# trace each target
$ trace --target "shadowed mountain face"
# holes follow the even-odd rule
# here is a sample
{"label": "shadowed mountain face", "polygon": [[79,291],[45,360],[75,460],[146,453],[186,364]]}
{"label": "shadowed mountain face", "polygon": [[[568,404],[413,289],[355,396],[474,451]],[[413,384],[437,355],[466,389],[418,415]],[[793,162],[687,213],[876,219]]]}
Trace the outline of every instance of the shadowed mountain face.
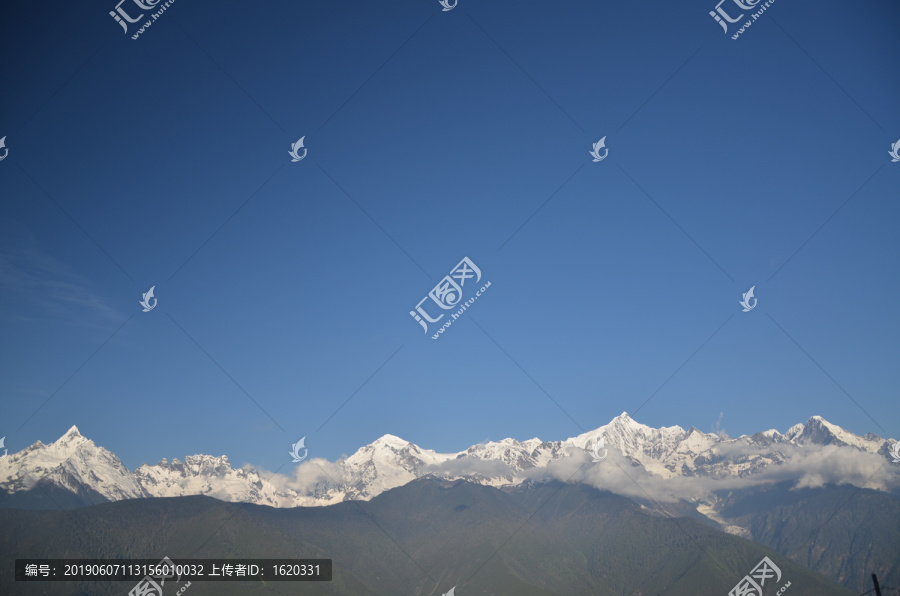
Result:
{"label": "shadowed mountain face", "polygon": [[[205,497],[188,497],[126,500],[66,512],[0,510],[0,549],[12,557],[172,558],[205,557],[260,558],[331,558],[334,563],[334,581],[320,584],[192,582],[188,594],[297,594],[374,595],[440,595],[456,585],[455,594],[537,595],[608,594],[725,595],[767,555],[783,574],[771,592],[791,581],[791,595],[851,595],[856,593],[768,549],[689,518],[669,518],[652,513],[628,499],[579,484],[528,483],[502,490],[462,481],[421,478],[366,501],[345,502],[326,507],[288,509],[228,503]],[[0,592],[7,594],[124,594],[132,587],[126,583],[94,583],[14,584],[10,565],[0,568]]]}
{"label": "shadowed mountain face", "polygon": [[720,504],[721,518],[738,526],[748,528],[748,539],[779,552],[792,554],[791,559],[861,592],[871,589],[871,572],[876,571],[884,586],[900,586],[900,500],[898,496],[846,485],[814,489],[792,489],[789,482],[774,486],[754,488],[724,496]]}

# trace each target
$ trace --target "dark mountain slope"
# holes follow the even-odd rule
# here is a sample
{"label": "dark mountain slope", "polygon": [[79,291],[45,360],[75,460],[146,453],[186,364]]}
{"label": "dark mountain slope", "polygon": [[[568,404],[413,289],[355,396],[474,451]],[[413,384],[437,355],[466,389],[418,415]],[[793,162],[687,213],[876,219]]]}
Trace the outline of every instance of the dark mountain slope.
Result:
{"label": "dark mountain slope", "polygon": [[[186,596],[219,594],[439,595],[457,585],[456,595],[650,595],[724,595],[767,554],[781,569],[784,583],[791,580],[790,595],[853,595],[831,581],[757,545],[686,518],[671,519],[649,514],[630,500],[578,484],[531,484],[505,491],[461,481],[450,482],[424,477],[365,502],[347,502],[328,507],[284,509],[227,503],[204,497],[128,500],[69,511],[0,510],[0,548],[8,557],[101,558],[223,557],[244,558],[331,558],[334,562],[334,581],[319,584],[193,582]],[[126,595],[131,583],[14,583],[11,564],[0,567],[0,594]]]}

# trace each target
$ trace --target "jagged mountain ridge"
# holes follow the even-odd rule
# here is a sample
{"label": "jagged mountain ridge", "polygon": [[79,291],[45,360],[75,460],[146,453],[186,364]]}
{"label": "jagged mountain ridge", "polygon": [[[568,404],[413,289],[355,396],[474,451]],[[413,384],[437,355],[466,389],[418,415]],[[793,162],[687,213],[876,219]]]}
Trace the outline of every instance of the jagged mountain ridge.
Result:
{"label": "jagged mountain ridge", "polygon": [[56,486],[76,492],[81,486],[88,486],[110,501],[151,496],[143,490],[134,476],[114,454],[81,435],[74,425],[58,440],[48,445],[39,441],[19,452],[10,454],[0,462],[0,487],[9,494],[31,489],[39,482]]}
{"label": "jagged mountain ridge", "polygon": [[134,498],[206,495],[222,500],[280,507],[325,505],[351,499],[367,499],[429,474],[449,480],[463,479],[493,487],[516,485],[568,457],[586,457],[585,451],[595,447],[613,452],[652,475],[664,479],[703,477],[710,479],[744,478],[787,462],[786,449],[798,452],[811,446],[886,455],[893,442],[874,435],[858,436],[815,416],[783,433],[770,430],[734,439],[677,426],[654,428],[638,423],[623,413],[606,425],[564,441],[545,442],[535,438],[521,442],[511,439],[474,445],[461,452],[445,454],[422,448],[393,435],[386,435],[338,462],[307,461],[299,465],[298,477],[305,476],[303,483],[283,477],[267,480],[269,475],[248,466],[234,469],[227,456],[194,455],[138,467],[132,474],[113,453],[83,437],[73,425],[58,441],[45,446],[41,441],[0,461],[0,488],[10,495],[34,488],[37,481],[74,492],[86,487],[110,501]]}

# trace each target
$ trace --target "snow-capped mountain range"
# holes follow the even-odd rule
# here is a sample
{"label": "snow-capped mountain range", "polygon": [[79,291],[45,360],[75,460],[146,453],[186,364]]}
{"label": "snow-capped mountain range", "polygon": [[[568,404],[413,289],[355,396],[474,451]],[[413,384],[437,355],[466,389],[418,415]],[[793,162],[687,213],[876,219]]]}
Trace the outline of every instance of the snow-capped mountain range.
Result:
{"label": "snow-capped mountain range", "polygon": [[[0,460],[0,488],[9,495],[33,489],[38,482],[77,493],[95,493],[110,501],[135,498],[205,495],[231,502],[244,502],[280,507],[328,505],[350,499],[366,500],[424,475],[471,481],[500,488],[530,480],[553,479],[579,481],[624,494],[633,494],[624,478],[656,498],[691,501],[709,510],[715,500],[712,491],[789,479],[808,487],[835,481],[885,490],[897,487],[900,464],[893,464],[889,452],[895,442],[870,434],[858,436],[815,416],[781,434],[776,429],[736,438],[677,427],[652,428],[638,423],[623,413],[606,425],[570,439],[553,442],[507,439],[475,445],[459,453],[437,453],[388,434],[336,463],[314,458],[297,464],[291,476],[270,473],[247,466],[235,469],[226,456],[194,455],[128,470],[114,454],[81,435],[75,425],[49,446],[40,442]],[[590,450],[603,455],[602,461],[594,462]]]}

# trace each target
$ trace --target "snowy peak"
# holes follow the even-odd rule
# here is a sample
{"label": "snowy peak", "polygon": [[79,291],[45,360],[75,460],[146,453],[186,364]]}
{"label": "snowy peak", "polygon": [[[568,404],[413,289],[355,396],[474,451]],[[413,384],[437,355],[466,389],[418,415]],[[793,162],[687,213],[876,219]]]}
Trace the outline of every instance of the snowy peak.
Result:
{"label": "snowy peak", "polygon": [[227,456],[192,455],[186,456],[183,462],[177,458],[161,460],[159,464],[152,466],[143,463],[133,474],[135,480],[150,497],[171,497],[193,495],[204,495],[232,502],[248,502],[278,507],[296,506],[296,494],[290,491],[279,490],[272,484],[262,480],[256,470],[245,468],[233,469]]}
{"label": "snowy peak", "polygon": [[836,444],[840,446],[844,446],[849,445],[838,436],[841,430],[829,423],[819,416],[813,416],[806,423],[804,429],[796,439],[800,443],[807,442],[822,445]]}
{"label": "snowy peak", "polygon": [[715,444],[721,440],[717,435],[704,433],[693,427],[685,434],[675,452],[690,454],[699,454],[707,451]]}
{"label": "snowy peak", "polygon": [[453,458],[455,454],[439,454],[432,450],[427,450],[393,435],[388,434],[361,448],[341,462],[342,472],[340,486],[329,485],[317,488],[328,494],[330,499],[337,498],[339,494],[342,499],[367,499],[429,473],[430,467]]}
{"label": "snowy peak", "polygon": [[[622,435],[628,435],[637,436],[641,435],[648,436],[656,432],[665,430],[665,427],[659,429],[655,429],[637,422],[630,417],[626,412],[624,412],[611,420],[610,423],[597,429]],[[681,432],[685,432],[678,426],[670,428],[676,429]]]}
{"label": "snowy peak", "polygon": [[[177,458],[173,458],[170,464],[165,458],[154,467],[172,473],[179,473],[185,476],[199,476],[201,475],[222,477],[232,470],[230,462],[227,456],[194,455],[185,457],[184,463]],[[146,463],[137,469],[140,470],[149,468]]]}
{"label": "snowy peak", "polygon": [[124,465],[114,454],[82,436],[75,425],[54,442],[46,446],[39,441],[20,452],[10,455],[0,463],[0,488],[10,494],[34,488],[39,482],[48,483],[76,492],[85,487],[89,488],[107,500],[118,500],[145,496],[144,492]]}
{"label": "snowy peak", "polygon": [[878,453],[885,443],[884,439],[872,434],[861,437],[827,421],[820,416],[812,416],[806,423],[793,426],[784,436],[790,440],[801,445],[809,444],[826,446],[833,445],[841,447],[846,446],[851,446],[870,453]]}
{"label": "snowy peak", "polygon": [[400,449],[410,444],[409,442],[404,440],[401,438],[391,434],[385,434],[370,445],[385,446],[396,449]]}
{"label": "snowy peak", "polygon": [[59,453],[70,453],[83,446],[88,447],[96,448],[95,444],[81,435],[77,427],[73,425],[58,439],[54,442],[46,446],[55,450]]}
{"label": "snowy peak", "polygon": [[764,478],[766,470],[821,451],[843,450],[850,458],[887,453],[891,443],[871,433],[862,438],[815,415],[805,423],[792,426],[784,435],[773,429],[733,439],[724,434],[705,433],[693,427],[686,431],[680,426],[654,428],[639,423],[624,412],[605,425],[572,438],[550,442],[536,438],[520,441],[510,438],[477,444],[457,453],[438,453],[388,433],[336,462],[304,460],[288,474],[268,475],[248,466],[235,469],[227,456],[195,455],[161,460],[155,465],[144,464],[130,473],[115,455],[82,436],[75,425],[49,446],[39,442],[0,461],[0,488],[10,494],[34,488],[37,482],[48,483],[79,494],[99,494],[110,501],[129,498],[207,495],[226,501],[255,503],[278,507],[326,505],[350,499],[367,499],[427,475],[450,480],[464,479],[493,487],[517,485],[536,477],[552,476],[553,466],[567,458],[587,458],[586,450],[603,442],[602,448],[642,469],[648,478],[703,477],[711,481],[749,477]]}
{"label": "snowy peak", "polygon": [[654,459],[660,459],[674,451],[687,434],[680,426],[653,428],[634,421],[627,413],[623,412],[608,424],[568,440],[573,445],[582,449],[589,445],[596,444],[602,438],[605,442],[606,447],[612,447],[629,456],[639,458],[645,456]]}
{"label": "snowy peak", "polygon": [[73,425],[63,434],[59,441],[61,441],[67,438],[82,437],[76,425]]}
{"label": "snowy peak", "polygon": [[562,442],[547,443],[535,438],[522,442],[507,438],[499,441],[483,443],[470,447],[456,456],[456,460],[473,460],[498,462],[515,471],[520,471],[544,465],[565,455],[565,447]]}
{"label": "snowy peak", "polygon": [[798,423],[789,428],[784,435],[785,438],[792,441],[796,439],[805,429],[805,425],[802,423]]}

